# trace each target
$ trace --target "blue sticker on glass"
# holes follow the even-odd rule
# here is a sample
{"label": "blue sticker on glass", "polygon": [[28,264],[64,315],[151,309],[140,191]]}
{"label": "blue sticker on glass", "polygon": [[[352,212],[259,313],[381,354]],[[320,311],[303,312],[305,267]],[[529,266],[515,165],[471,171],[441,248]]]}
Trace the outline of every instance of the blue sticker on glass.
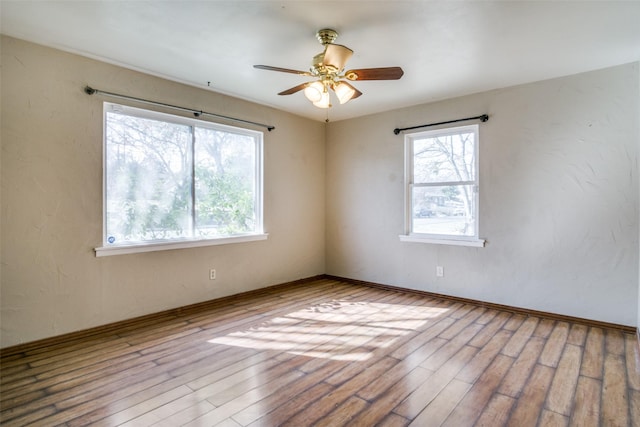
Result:
{"label": "blue sticker on glass", "polygon": [[107,240],[108,240],[108,243],[113,244],[115,241],[116,240],[114,236],[109,236]]}

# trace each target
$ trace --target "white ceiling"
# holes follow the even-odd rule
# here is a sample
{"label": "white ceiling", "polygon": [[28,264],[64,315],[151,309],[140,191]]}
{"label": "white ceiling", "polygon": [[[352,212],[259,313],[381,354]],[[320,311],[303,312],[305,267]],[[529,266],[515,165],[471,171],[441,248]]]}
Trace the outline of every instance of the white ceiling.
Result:
{"label": "white ceiling", "polygon": [[304,76],[253,69],[255,63],[307,71],[314,55],[323,50],[314,35],[320,28],[333,28],[340,33],[336,43],[346,45],[355,51],[346,68],[401,66],[406,73],[399,81],[362,81],[353,83],[364,95],[344,105],[334,102],[328,117],[334,121],[457,96],[632,62],[640,60],[640,1],[559,2],[517,1],[117,1],[1,0],[1,33],[270,106],[317,120],[325,120],[327,112],[312,106],[301,92],[287,96],[277,96],[278,92],[306,81]]}

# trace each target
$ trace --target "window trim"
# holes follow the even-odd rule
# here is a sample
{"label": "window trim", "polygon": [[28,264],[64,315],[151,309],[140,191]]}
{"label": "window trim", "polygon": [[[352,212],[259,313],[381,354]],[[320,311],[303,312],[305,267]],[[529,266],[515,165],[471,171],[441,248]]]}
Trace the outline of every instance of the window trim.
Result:
{"label": "window trim", "polygon": [[175,241],[160,242],[156,241],[151,243],[114,246],[103,246],[94,248],[96,257],[151,252],[169,250],[191,248],[220,245],[250,242],[254,241],[267,240],[268,233],[264,233],[239,235],[214,239],[210,239]]}
{"label": "window trim", "polygon": [[[263,240],[268,239],[268,233],[264,233],[264,132],[198,119],[115,103],[103,102],[103,119],[102,164],[103,168],[102,179],[102,246],[94,247],[95,257],[189,248],[239,243]],[[107,216],[106,212],[107,200],[107,170],[106,119],[108,111],[129,114],[135,117],[157,120],[163,120],[175,124],[220,130],[228,130],[232,133],[248,135],[256,139],[255,152],[256,160],[255,171],[256,175],[255,198],[255,232],[223,236],[216,238],[186,238],[126,243],[115,245],[107,244]]]}
{"label": "window trim", "polygon": [[[404,150],[405,154],[404,165],[405,174],[404,197],[404,234],[399,235],[400,242],[424,243],[476,247],[485,247],[486,240],[479,237],[479,190],[480,186],[479,179],[479,133],[480,129],[478,124],[443,128],[432,130],[404,134]],[[466,181],[438,182],[431,185],[418,184],[419,187],[440,186],[449,184],[474,186],[475,210],[476,217],[473,236],[464,236],[413,232],[413,188],[416,186],[413,181],[414,177],[414,140],[436,134],[442,136],[459,134],[466,131],[472,131],[475,135],[474,145],[475,181]]]}
{"label": "window trim", "polygon": [[431,237],[421,237],[425,234],[413,233],[415,234],[402,235],[398,235],[401,242],[419,243],[423,243],[458,246],[480,247],[484,247],[486,243],[486,239],[478,238],[478,239],[467,237],[460,239],[455,239],[454,236],[439,239]]}

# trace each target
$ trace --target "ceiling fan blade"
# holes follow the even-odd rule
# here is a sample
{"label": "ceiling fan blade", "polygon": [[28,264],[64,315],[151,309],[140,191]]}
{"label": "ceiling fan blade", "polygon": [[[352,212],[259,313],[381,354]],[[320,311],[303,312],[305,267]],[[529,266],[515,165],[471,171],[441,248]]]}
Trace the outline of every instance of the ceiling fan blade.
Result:
{"label": "ceiling fan blade", "polygon": [[323,63],[323,65],[332,67],[339,71],[343,69],[347,62],[353,54],[353,51],[345,46],[336,44],[327,44],[325,48]]}
{"label": "ceiling fan blade", "polygon": [[308,72],[278,67],[269,66],[265,65],[254,65],[254,68],[259,69],[273,71],[289,73],[307,76],[311,76],[312,74]]}
{"label": "ceiling fan blade", "polygon": [[280,95],[289,95],[300,91],[304,89],[311,83],[307,82],[306,82],[281,92],[277,94]]}
{"label": "ceiling fan blade", "polygon": [[396,80],[401,78],[404,73],[401,67],[385,67],[381,68],[356,69],[345,72],[344,77],[351,81],[360,80]]}

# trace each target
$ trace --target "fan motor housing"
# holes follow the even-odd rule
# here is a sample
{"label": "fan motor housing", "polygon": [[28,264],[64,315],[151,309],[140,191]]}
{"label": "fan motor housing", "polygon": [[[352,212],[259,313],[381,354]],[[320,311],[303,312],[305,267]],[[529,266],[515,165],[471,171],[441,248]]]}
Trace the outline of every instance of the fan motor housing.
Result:
{"label": "fan motor housing", "polygon": [[322,45],[326,45],[327,44],[332,43],[337,39],[338,35],[337,31],[336,31],[332,29],[320,29],[316,34],[316,36],[318,40]]}

